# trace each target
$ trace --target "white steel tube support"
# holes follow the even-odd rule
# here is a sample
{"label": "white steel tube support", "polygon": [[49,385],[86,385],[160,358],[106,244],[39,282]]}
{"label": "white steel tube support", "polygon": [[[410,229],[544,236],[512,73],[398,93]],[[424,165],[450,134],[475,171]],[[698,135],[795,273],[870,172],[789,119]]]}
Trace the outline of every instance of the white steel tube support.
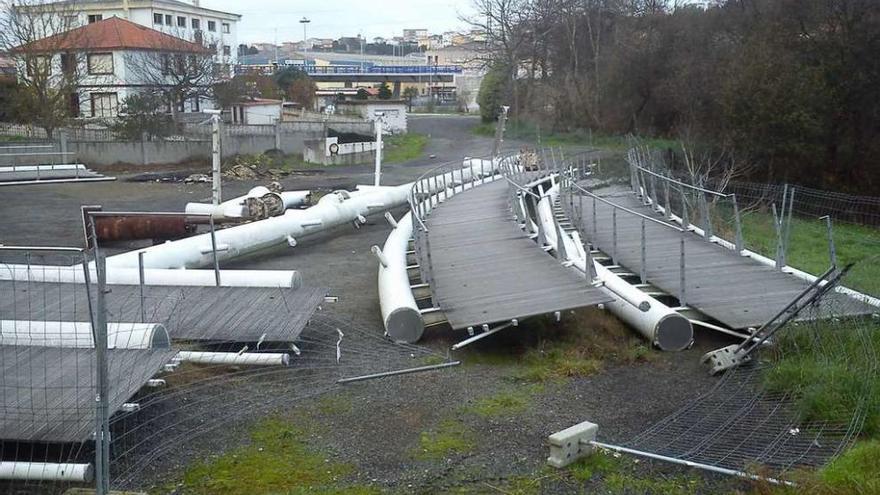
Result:
{"label": "white steel tube support", "polygon": [[0,479],[27,481],[50,481],[67,482],[90,483],[94,478],[94,469],[92,464],[60,463],[28,462],[0,461]]}
{"label": "white steel tube support", "polygon": [[381,178],[382,150],[382,136],[383,132],[382,127],[382,118],[377,116],[374,122],[375,126],[376,138],[375,166],[374,175],[374,186],[380,186]]}
{"label": "white steel tube support", "polygon": [[212,204],[217,205],[221,204],[222,192],[221,159],[220,126],[220,115],[212,115]]}

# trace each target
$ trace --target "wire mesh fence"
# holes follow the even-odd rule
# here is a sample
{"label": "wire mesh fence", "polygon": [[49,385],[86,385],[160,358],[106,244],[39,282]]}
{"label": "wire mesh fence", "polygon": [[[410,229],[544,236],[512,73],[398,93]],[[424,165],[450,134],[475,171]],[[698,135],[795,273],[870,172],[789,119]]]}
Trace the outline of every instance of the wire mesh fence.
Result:
{"label": "wire mesh fence", "polygon": [[[862,437],[867,439],[880,431],[880,409],[877,381],[878,368],[877,359],[880,348],[880,320],[871,316],[843,316],[854,312],[847,304],[859,304],[857,300],[834,298],[809,307],[776,335],[771,343],[761,348],[751,362],[727,371],[715,387],[649,428],[624,445],[629,448],[684,461],[777,479],[796,479],[801,470],[821,467],[845,451]],[[829,303],[831,313],[839,315],[828,317]]]}
{"label": "wire mesh fence", "polygon": [[848,287],[875,297],[880,296],[880,272],[874,263],[862,263],[880,250],[880,198],[848,195],[791,185],[758,184],[715,179],[673,172],[665,163],[662,153],[636,147],[628,153],[631,185],[645,203],[671,220],[687,226],[707,239],[741,251],[776,267],[788,271],[797,270],[816,275],[832,264],[841,265],[856,263],[847,280]]}
{"label": "wire mesh fence", "polygon": [[[197,447],[226,425],[287,410],[305,399],[338,389],[342,379],[442,362],[444,357],[422,348],[391,343],[378,332],[332,316],[321,309],[327,290],[310,288],[265,288],[104,285],[98,277],[104,260],[89,259],[90,252],[74,249],[0,248],[0,388],[0,493],[60,493],[71,487],[97,487],[100,494],[111,488],[139,488],[156,473],[167,475],[177,466],[166,459],[197,460],[212,454]],[[106,415],[108,435],[102,437],[102,415]],[[106,390],[102,396],[101,373],[106,377]],[[103,359],[99,351],[101,342],[107,342]],[[71,270],[81,270],[81,276],[71,276]]]}

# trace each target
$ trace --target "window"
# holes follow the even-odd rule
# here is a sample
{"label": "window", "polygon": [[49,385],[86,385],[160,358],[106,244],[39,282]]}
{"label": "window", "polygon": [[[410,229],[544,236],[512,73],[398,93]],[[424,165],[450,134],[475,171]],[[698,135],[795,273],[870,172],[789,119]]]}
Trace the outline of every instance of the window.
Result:
{"label": "window", "polygon": [[63,21],[65,30],[71,29],[79,25],[79,17],[76,15],[65,15]]}
{"label": "window", "polygon": [[198,30],[197,29],[194,33],[193,38],[194,42],[198,44],[202,44],[203,40],[203,38],[202,31]]}
{"label": "window", "polygon": [[80,100],[78,92],[74,92],[69,95],[69,110],[70,116],[75,118],[80,116]]}
{"label": "window", "polygon": [[217,51],[217,44],[215,43],[210,43],[209,45],[209,49],[214,52],[216,53]]}
{"label": "window", "polygon": [[92,14],[88,15],[88,23],[90,24],[99,21],[101,21],[103,18],[102,14]]}
{"label": "window", "polygon": [[153,16],[153,23],[157,25],[161,25],[163,22],[163,15],[160,13],[154,13]]}
{"label": "window", "polygon": [[197,96],[191,99],[191,110],[194,114],[200,111],[200,98]]}
{"label": "window", "polygon": [[60,63],[62,72],[66,75],[74,75],[76,72],[76,55],[72,53],[62,53],[60,57]]}
{"label": "window", "polygon": [[230,33],[230,24],[228,23],[222,23],[222,32],[228,34]]}
{"label": "window", "polygon": [[32,77],[36,75],[45,77],[51,74],[51,58],[46,56],[36,56],[25,61],[26,71],[27,76]]}
{"label": "window", "polygon": [[169,25],[168,26],[172,25],[172,15],[167,14],[164,16],[165,24],[165,25]]}
{"label": "window", "polygon": [[118,102],[117,93],[91,93],[91,111],[92,117],[107,118],[117,116],[117,108]]}
{"label": "window", "polygon": [[177,110],[180,114],[185,112],[185,98],[181,96],[177,102]]}
{"label": "window", "polygon": [[224,45],[223,48],[223,55],[226,56],[230,56],[231,54],[231,47],[228,45]]}
{"label": "window", "polygon": [[191,21],[191,25],[192,29],[197,30],[201,29],[200,28],[200,20],[195,18],[194,17]]}
{"label": "window", "polygon": [[207,21],[208,31],[213,32],[217,31],[216,30],[216,22],[214,21],[209,21],[211,20]]}
{"label": "window", "polygon": [[171,74],[171,62],[169,54],[161,54],[161,71],[162,75],[167,75]]}
{"label": "window", "polygon": [[177,19],[177,26],[180,27],[185,28],[187,24],[186,21],[186,17],[180,16],[178,16]]}
{"label": "window", "polygon": [[88,72],[92,75],[113,74],[114,70],[112,53],[96,53],[92,54],[88,54],[87,59]]}

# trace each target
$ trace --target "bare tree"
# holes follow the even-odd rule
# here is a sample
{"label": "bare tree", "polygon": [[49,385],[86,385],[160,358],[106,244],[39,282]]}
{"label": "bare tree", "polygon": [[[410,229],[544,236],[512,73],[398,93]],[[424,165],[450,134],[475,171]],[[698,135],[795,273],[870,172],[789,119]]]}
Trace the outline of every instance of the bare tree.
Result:
{"label": "bare tree", "polygon": [[165,100],[173,116],[179,113],[186,101],[212,99],[215,85],[229,78],[228,56],[218,57],[214,48],[168,35],[161,43],[149,50],[130,51],[126,53],[125,64],[132,77],[131,83],[145,87],[144,92],[154,93]]}
{"label": "bare tree", "polygon": [[78,110],[78,86],[85,72],[85,59],[73,47],[82,46],[84,34],[76,26],[76,2],[47,3],[40,0],[26,1],[17,5],[7,1],[3,1],[0,16],[0,49],[8,53],[15,64],[19,86],[16,96],[17,114],[28,116],[32,123],[44,129],[50,138],[56,129],[68,123]]}

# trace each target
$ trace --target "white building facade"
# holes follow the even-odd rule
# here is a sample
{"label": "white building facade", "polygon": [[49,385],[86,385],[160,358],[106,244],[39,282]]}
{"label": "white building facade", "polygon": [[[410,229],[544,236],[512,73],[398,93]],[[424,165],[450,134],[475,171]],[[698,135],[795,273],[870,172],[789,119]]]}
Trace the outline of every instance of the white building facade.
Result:
{"label": "white building facade", "polygon": [[237,64],[238,26],[241,15],[202,7],[198,0],[191,3],[175,0],[81,0],[74,3],[60,1],[56,4],[43,4],[41,8],[45,9],[50,6],[55,5],[68,19],[65,23],[70,29],[98,21],[116,17],[192,42],[202,44],[214,50],[217,63],[233,65]]}

